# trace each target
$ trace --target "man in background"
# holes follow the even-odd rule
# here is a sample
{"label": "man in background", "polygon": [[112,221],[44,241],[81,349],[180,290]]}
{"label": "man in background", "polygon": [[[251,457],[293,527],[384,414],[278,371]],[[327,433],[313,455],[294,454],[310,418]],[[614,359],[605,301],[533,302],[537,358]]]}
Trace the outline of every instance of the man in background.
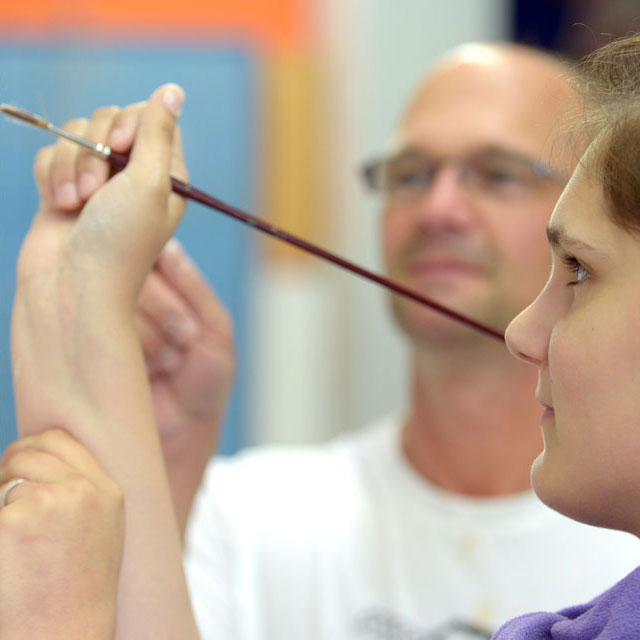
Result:
{"label": "man in background", "polygon": [[[540,408],[533,396],[537,372],[513,359],[503,344],[405,299],[392,299],[396,322],[410,344],[411,389],[409,410],[322,446],[264,447],[209,465],[189,522],[186,540],[186,563],[192,598],[203,638],[334,640],[338,638],[486,638],[503,620],[533,609],[558,609],[578,595],[587,600],[638,564],[637,541],[623,534],[599,530],[572,522],[542,506],[529,489],[529,467],[541,449]],[[501,329],[538,293],[550,267],[544,228],[571,168],[570,154],[555,146],[566,110],[574,106],[564,66],[546,54],[515,45],[467,45],[445,57],[417,89],[400,122],[392,154],[366,167],[367,180],[384,195],[383,244],[389,277],[483,323]],[[192,501],[214,443],[228,393],[233,366],[230,320],[181,250],[174,243],[167,248],[140,299],[140,325],[178,518],[185,528]]]}

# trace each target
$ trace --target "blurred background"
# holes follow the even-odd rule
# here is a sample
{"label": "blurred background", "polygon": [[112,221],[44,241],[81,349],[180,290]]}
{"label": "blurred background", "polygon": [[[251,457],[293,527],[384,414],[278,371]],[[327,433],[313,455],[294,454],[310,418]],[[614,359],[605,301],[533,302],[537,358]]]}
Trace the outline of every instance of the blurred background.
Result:
{"label": "blurred background", "polygon": [[[411,89],[443,51],[468,40],[527,42],[577,58],[615,36],[640,29],[640,3],[636,0],[332,0],[188,0],[31,0],[28,4],[0,0],[0,100],[39,114],[59,125],[108,104],[124,104],[145,99],[158,84],[178,81],[188,93],[181,123],[192,184],[375,271],[383,270],[379,257],[379,203],[366,195],[357,178],[360,163],[384,149]],[[191,203],[178,235],[232,313],[236,328],[238,373],[221,449],[228,454],[249,443],[317,441],[404,406],[405,377],[402,342],[394,332],[381,288],[264,236],[237,222]],[[10,371],[9,324],[18,249],[38,203],[31,167],[36,149],[52,142],[46,133],[1,119],[0,124],[0,452],[16,435]]]}

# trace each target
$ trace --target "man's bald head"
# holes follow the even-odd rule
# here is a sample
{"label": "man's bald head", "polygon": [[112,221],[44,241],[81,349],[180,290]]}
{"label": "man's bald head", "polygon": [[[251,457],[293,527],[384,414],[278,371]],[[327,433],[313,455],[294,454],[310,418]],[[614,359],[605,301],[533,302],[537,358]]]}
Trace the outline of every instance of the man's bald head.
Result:
{"label": "man's bald head", "polygon": [[[498,328],[504,328],[511,318],[528,304],[541,287],[548,271],[549,258],[544,229],[562,188],[556,180],[540,177],[549,163],[555,169],[554,176],[569,175],[576,160],[562,138],[567,110],[576,104],[568,66],[552,56],[526,47],[509,44],[471,44],[459,47],[444,57],[420,84],[401,121],[396,137],[394,158],[415,158],[395,161],[394,179],[408,185],[426,185],[411,201],[389,198],[385,212],[384,241],[387,269],[393,277],[443,303]],[[417,341],[442,342],[446,334],[455,340],[463,331],[404,300],[393,300],[396,315],[404,329]],[[424,166],[434,167],[432,177],[413,177],[413,172]]]}
{"label": "man's bald head", "polygon": [[[427,113],[431,113],[439,109],[465,109],[465,102],[494,115],[484,122],[486,136],[501,135],[500,130],[506,119],[525,137],[534,138],[539,142],[544,139],[544,156],[549,154],[562,134],[568,115],[576,106],[575,93],[570,84],[571,66],[556,56],[527,46],[508,43],[472,43],[460,46],[447,53],[425,77],[416,90],[400,122],[399,134],[401,143],[406,128]],[[566,170],[571,169],[575,159],[555,158]]]}

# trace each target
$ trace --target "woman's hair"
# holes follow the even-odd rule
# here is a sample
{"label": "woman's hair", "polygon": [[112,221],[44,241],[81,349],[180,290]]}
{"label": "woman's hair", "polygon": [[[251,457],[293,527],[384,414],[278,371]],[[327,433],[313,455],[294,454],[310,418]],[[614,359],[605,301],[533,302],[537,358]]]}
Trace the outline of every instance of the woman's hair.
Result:
{"label": "woman's hair", "polygon": [[586,138],[582,141],[594,147],[588,155],[587,171],[602,184],[605,198],[610,207],[610,214],[614,222],[628,231],[640,233],[640,35],[633,35],[611,42],[595,51],[580,62],[577,68],[576,82],[584,98],[585,116],[578,129]]}

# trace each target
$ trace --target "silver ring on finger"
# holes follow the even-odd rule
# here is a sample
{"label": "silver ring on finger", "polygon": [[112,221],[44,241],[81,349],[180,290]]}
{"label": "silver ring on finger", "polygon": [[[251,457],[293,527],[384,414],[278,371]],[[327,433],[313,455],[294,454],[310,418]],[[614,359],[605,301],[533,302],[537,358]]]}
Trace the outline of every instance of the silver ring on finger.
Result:
{"label": "silver ring on finger", "polygon": [[7,499],[9,494],[13,489],[26,481],[24,478],[15,478],[7,483],[0,495],[0,510],[7,506]]}

